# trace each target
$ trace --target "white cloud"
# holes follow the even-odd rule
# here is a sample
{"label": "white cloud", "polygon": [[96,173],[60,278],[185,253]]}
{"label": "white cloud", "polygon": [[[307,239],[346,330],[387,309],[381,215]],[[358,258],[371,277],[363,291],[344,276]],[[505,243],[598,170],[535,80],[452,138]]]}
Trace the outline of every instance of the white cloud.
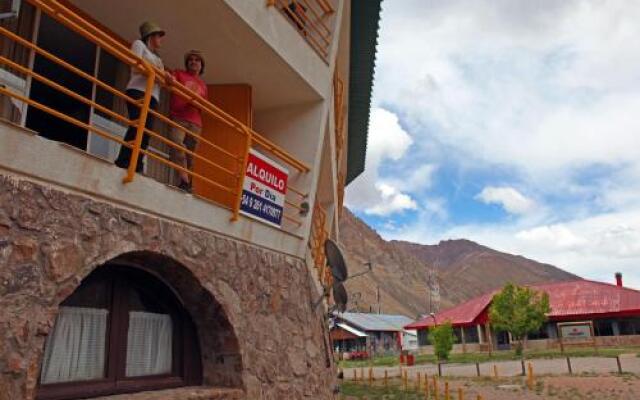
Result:
{"label": "white cloud", "polygon": [[382,162],[386,160],[396,161],[403,157],[413,142],[411,136],[401,127],[397,116],[393,113],[382,108],[373,108],[371,115],[365,170],[347,189],[346,204],[355,210],[363,210],[366,214],[387,215],[409,209],[415,209],[417,205],[410,195],[402,191],[399,185],[391,180],[386,181],[379,175]]}
{"label": "white cloud", "polygon": [[511,187],[493,187],[489,186],[484,188],[475,198],[487,204],[499,204],[508,212],[512,214],[524,214],[532,211],[535,207],[535,202],[521,194],[519,191]]}
{"label": "white cloud", "polygon": [[640,104],[640,42],[632,39],[639,35],[640,2],[569,1],[518,2],[486,1],[414,2],[385,2],[376,76],[375,99],[378,104],[391,104],[406,115],[419,144],[436,141],[447,148],[447,156],[467,165],[505,165],[518,170],[544,189],[547,181],[567,181],[573,172],[595,163],[614,165],[640,163],[640,147],[631,145],[640,133],[640,119],[633,118]]}
{"label": "white cloud", "polygon": [[392,213],[409,209],[416,209],[417,205],[411,197],[401,192],[397,189],[384,183],[377,183],[376,188],[380,195],[380,202],[366,209],[364,213],[378,215],[388,215]]}

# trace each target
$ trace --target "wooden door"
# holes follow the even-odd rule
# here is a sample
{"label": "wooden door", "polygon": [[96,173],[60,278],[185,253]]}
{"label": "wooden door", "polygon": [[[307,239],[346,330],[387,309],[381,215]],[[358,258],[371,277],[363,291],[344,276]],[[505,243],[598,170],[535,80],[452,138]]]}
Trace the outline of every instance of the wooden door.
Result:
{"label": "wooden door", "polygon": [[[244,124],[252,128],[252,109],[251,86],[244,84],[227,84],[225,85],[208,85],[209,99],[212,103]],[[234,155],[242,155],[246,147],[246,135],[210,116],[204,116],[203,121],[202,137]],[[196,151],[200,155],[236,174],[244,174],[244,165],[240,166],[237,160],[230,157],[209,144],[200,141]],[[234,206],[236,199],[235,194],[226,192],[205,181],[195,178],[193,184],[194,193],[230,208]],[[203,175],[224,186],[234,188],[237,184],[237,178],[219,169],[196,158],[194,162],[194,172]]]}

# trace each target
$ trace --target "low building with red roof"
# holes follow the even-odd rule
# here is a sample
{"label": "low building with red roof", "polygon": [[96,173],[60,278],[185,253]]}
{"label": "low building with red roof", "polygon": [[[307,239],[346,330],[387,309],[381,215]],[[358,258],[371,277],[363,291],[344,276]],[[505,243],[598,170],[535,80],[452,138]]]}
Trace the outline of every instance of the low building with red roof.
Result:
{"label": "low building with red roof", "polygon": [[[560,335],[564,344],[572,343],[565,333],[559,334],[563,326],[572,326],[572,335],[581,336],[578,327],[589,325],[591,333],[583,332],[582,339],[589,335],[589,341],[598,345],[625,345],[640,344],[640,291],[622,286],[622,275],[616,274],[617,281],[616,285],[588,280],[580,280],[532,285],[528,287],[548,293],[551,308],[548,319],[539,332],[529,335],[527,342],[527,347],[553,348],[561,345]],[[497,332],[492,329],[488,316],[488,312],[493,296],[499,291],[497,290],[475,298],[457,306],[426,316],[406,326],[405,329],[414,329],[418,331],[418,339],[421,347],[428,345],[428,330],[435,325],[450,321],[459,341],[453,351],[485,351],[491,349],[505,349],[510,347],[510,338],[506,332]]]}

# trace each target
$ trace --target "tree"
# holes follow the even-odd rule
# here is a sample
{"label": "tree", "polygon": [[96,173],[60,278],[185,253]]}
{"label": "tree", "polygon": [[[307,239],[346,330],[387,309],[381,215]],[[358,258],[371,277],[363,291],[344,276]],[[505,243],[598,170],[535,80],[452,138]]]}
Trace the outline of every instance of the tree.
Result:
{"label": "tree", "polygon": [[502,290],[502,291],[494,296],[489,311],[489,319],[494,328],[501,330],[508,331],[516,342],[516,354],[521,355],[523,348],[523,341],[527,334],[538,331],[547,318],[546,315],[550,312],[549,299],[548,294],[544,292],[539,292],[529,288],[515,285],[508,283]]}
{"label": "tree", "polygon": [[447,321],[446,323],[431,328],[428,337],[429,342],[434,346],[435,353],[438,359],[447,360],[450,352],[451,352],[455,338],[451,322]]}

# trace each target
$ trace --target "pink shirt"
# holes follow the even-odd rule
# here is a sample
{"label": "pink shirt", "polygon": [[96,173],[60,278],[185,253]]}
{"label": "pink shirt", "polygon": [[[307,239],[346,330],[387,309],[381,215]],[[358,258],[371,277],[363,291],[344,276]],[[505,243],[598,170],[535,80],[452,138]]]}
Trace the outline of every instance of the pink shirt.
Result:
{"label": "pink shirt", "polygon": [[[194,124],[198,126],[202,126],[202,119],[200,111],[185,99],[178,95],[172,95],[170,103],[170,114],[172,119],[180,119]],[[208,94],[207,87],[205,83],[199,76],[193,75],[188,72],[181,70],[175,70],[172,74],[176,80],[197,94],[206,99]]]}

